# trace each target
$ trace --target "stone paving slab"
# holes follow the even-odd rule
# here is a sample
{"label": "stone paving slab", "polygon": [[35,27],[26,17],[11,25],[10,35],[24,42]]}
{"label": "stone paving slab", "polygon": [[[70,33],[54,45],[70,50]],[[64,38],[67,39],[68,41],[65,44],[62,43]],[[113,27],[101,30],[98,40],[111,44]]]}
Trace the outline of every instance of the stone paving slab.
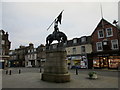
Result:
{"label": "stone paving slab", "polygon": [[[41,74],[38,69],[28,69],[28,73],[26,69],[21,73],[21,74],[15,73],[14,73],[11,75],[7,75],[4,73],[3,72],[2,81],[3,79],[2,83],[2,87],[5,88],[118,88],[118,72],[114,72],[110,71],[109,72],[105,71],[97,71],[98,73],[98,79],[94,80],[92,80],[88,79],[88,72],[92,70],[79,70],[79,74],[77,75],[75,74],[75,70],[69,70],[69,72],[71,75],[71,81],[66,83],[54,83],[42,81],[40,78],[41,78]],[[24,72],[25,71],[27,72]]]}

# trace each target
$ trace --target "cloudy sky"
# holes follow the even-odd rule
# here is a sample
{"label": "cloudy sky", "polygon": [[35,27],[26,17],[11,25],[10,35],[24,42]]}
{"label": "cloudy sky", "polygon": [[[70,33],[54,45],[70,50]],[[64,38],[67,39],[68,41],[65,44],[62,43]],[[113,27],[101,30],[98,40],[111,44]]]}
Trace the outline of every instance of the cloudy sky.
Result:
{"label": "cloudy sky", "polygon": [[[67,36],[69,40],[70,39],[83,36],[89,36],[94,30],[99,22],[101,18],[101,15],[100,2],[55,2],[4,2],[3,0],[1,8],[0,9],[2,9],[2,26],[0,26],[4,30],[8,32],[10,36],[9,37],[10,40],[12,44],[11,49],[13,49],[17,48],[21,45],[25,45],[26,46],[30,43],[36,44],[35,45],[35,47],[39,46],[41,43],[45,44],[45,40],[48,35],[53,32],[53,26],[47,31],[48,26],[52,23],[52,22],[59,14],[62,10],[64,10],[63,14],[62,23],[63,24],[59,25],[60,31],[64,32]],[[114,19],[115,20],[118,20],[118,0],[114,1],[116,2],[101,2],[102,7],[103,17],[107,20],[112,23]]]}

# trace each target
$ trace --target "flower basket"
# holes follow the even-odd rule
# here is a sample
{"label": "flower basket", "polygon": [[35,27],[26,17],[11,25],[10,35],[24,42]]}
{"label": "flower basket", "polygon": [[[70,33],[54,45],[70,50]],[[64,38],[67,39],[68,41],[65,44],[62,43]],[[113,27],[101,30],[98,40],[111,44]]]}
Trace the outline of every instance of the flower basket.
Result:
{"label": "flower basket", "polygon": [[97,78],[97,73],[94,71],[88,73],[90,79],[97,79],[98,77]]}

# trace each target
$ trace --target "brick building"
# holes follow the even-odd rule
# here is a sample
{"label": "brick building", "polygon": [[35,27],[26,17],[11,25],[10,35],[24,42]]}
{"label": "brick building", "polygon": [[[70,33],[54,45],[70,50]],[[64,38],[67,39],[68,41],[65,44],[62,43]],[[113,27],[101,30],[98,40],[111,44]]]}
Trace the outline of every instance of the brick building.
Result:
{"label": "brick building", "polygon": [[3,68],[8,67],[9,51],[11,44],[11,43],[8,38],[9,38],[9,36],[8,32],[3,31],[5,30],[0,30],[0,40],[1,38],[0,43],[0,68]]}
{"label": "brick building", "polygon": [[93,56],[93,66],[96,68],[117,68],[118,66],[119,61],[120,63],[120,30],[114,25],[110,23],[104,19],[102,18],[97,26],[91,36],[92,38],[92,42],[93,54],[92,52]]}

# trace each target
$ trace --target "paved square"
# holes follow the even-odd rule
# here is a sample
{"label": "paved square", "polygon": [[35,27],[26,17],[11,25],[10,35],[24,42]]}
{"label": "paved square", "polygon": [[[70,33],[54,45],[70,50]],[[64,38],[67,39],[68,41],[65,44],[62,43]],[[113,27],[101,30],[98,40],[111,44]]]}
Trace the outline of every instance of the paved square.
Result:
{"label": "paved square", "polygon": [[2,88],[118,88],[118,71],[99,70],[94,70],[95,71],[98,73],[98,79],[96,80],[92,80],[88,79],[88,73],[93,70],[87,70],[79,69],[79,74],[77,75],[76,76],[75,71],[74,69],[70,70],[69,71],[69,72],[71,76],[71,81],[66,83],[54,83],[42,81],[40,78],[41,78],[41,73],[39,73],[39,68],[20,68],[22,70],[21,74],[18,74],[18,70],[19,68],[11,68],[12,72],[12,74],[10,75],[6,75],[5,70],[1,71],[3,72],[2,81]]}

